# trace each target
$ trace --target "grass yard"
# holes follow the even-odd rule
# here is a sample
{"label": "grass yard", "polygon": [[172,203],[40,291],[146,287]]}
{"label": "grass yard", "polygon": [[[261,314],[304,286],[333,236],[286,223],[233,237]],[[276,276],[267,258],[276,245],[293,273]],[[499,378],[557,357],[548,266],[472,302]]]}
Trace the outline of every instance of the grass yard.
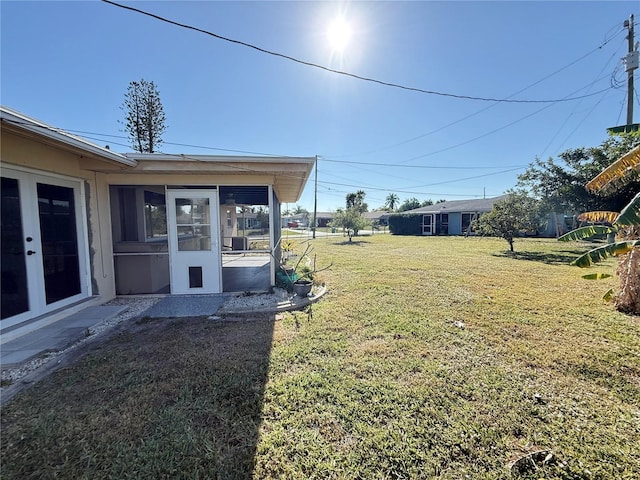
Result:
{"label": "grass yard", "polygon": [[[81,360],[21,394],[2,410],[2,478],[128,478],[435,479],[635,479],[640,478],[640,318],[620,315],[600,297],[617,279],[593,282],[580,279],[582,271],[566,264],[583,249],[580,245],[535,239],[516,240],[516,258],[506,255],[507,243],[498,239],[376,236],[355,238],[351,245],[341,237],[313,241],[320,266],[333,261],[333,267],[322,274],[330,291],[313,309],[312,319],[301,312],[275,320],[271,317],[215,322],[200,319],[143,321],[120,333]],[[613,262],[600,269],[613,271]]]}

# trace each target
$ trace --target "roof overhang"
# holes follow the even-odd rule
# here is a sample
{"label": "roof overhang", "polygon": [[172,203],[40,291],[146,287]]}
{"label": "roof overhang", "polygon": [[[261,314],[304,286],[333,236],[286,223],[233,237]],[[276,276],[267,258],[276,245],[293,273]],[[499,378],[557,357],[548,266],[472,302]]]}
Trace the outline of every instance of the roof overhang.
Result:
{"label": "roof overhang", "polygon": [[74,153],[123,166],[132,167],[136,165],[136,161],[125,156],[94,144],[81,138],[3,106],[0,106],[0,118],[2,130],[9,132],[60,148]]}
{"label": "roof overhang", "polygon": [[[236,176],[249,176],[260,179],[260,183],[272,185],[281,203],[294,203],[299,199],[309,178],[315,162],[315,157],[274,157],[240,156],[193,155],[181,154],[143,153],[125,154],[127,158],[137,163],[136,167],[126,172],[132,174],[162,174],[185,175],[210,175],[231,177]],[[210,183],[216,183],[215,179]]]}
{"label": "roof overhang", "polygon": [[[134,153],[120,154],[37,120],[6,107],[0,105],[0,118],[2,130],[74,153],[85,157],[81,168],[98,172],[110,173],[160,175],[183,176],[178,182],[185,182],[184,176],[196,175],[201,177],[212,176],[224,177],[228,180],[236,176],[246,177],[239,184],[250,182],[254,184],[272,185],[280,202],[285,203],[295,203],[300,198],[316,161],[315,157],[233,156],[194,155],[153,153]],[[213,178],[211,184],[219,183]]]}

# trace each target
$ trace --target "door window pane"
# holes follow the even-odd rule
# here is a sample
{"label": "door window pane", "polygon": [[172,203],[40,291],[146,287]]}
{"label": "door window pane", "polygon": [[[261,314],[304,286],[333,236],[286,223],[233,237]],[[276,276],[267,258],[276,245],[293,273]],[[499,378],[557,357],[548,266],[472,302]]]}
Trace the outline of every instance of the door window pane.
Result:
{"label": "door window pane", "polygon": [[196,198],[192,199],[182,198],[176,198],[176,224],[210,224],[209,199],[205,198]]}
{"label": "door window pane", "polygon": [[23,229],[20,202],[20,197],[18,180],[2,177],[1,182],[0,242],[1,248],[1,300],[0,311],[2,320],[29,310]]}
{"label": "door window pane", "polygon": [[210,227],[201,225],[197,226],[177,226],[178,242],[178,251],[207,251],[211,250],[211,238]]}
{"label": "door window pane", "polygon": [[46,304],[50,304],[77,294],[81,293],[79,269],[79,258],[77,238],[74,193],[73,188],[37,183],[39,217],[40,221]]}

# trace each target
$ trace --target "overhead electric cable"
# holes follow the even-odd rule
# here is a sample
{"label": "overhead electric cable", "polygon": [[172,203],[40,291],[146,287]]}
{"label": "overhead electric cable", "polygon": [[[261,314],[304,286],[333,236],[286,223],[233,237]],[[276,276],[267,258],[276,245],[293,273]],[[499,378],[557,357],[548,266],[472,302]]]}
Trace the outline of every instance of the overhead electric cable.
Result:
{"label": "overhead electric cable", "polygon": [[[447,197],[460,197],[464,198],[475,197],[481,197],[484,195],[473,195],[411,191],[393,189],[398,193],[417,195]],[[389,191],[389,186],[380,187],[356,185],[334,182],[318,181],[319,184],[325,188],[330,188],[326,186],[337,186],[380,191]],[[46,125],[35,125],[29,122],[25,122],[5,119],[1,121],[21,125],[28,125],[63,134],[69,134],[69,131]],[[254,169],[223,162],[218,164],[241,171],[265,173],[262,170]],[[175,154],[158,152],[164,155],[199,162],[205,162],[201,159],[187,154]],[[517,168],[473,177],[469,177],[464,179],[451,180],[443,183],[450,183],[504,173],[519,169]],[[304,178],[304,175],[284,174],[283,176],[289,178],[300,179]],[[83,136],[83,138],[101,141],[103,140]],[[104,136],[111,137],[121,137],[116,135],[104,134]],[[112,142],[117,145],[129,147],[128,145]]]}
{"label": "overhead electric cable", "polygon": [[338,160],[333,160],[323,156],[322,160],[326,162],[330,162],[344,164],[376,166],[425,169],[440,169],[463,170],[469,170],[492,169],[510,167],[522,167],[522,165],[511,165],[489,166],[433,166],[398,164],[374,162],[362,162]]}
{"label": "overhead electric cable", "polygon": [[[546,152],[572,117],[576,114],[578,107],[583,103],[582,99],[574,105],[572,110],[562,123],[560,127],[555,129],[555,133],[542,151],[538,156],[541,158]],[[601,103],[606,96],[608,92],[605,92],[604,94],[591,109],[587,115],[567,137],[560,145],[557,150],[567,141],[591,113],[596,106]],[[610,63],[615,57],[615,51],[609,58],[598,73],[598,78],[603,73]]]}
{"label": "overhead electric cable", "polygon": [[[496,102],[475,112],[453,121],[445,125],[418,136],[389,145],[372,150],[366,151],[359,154],[333,155],[335,157],[345,157],[359,155],[364,155],[376,153],[409,143],[424,138],[461,123],[500,104],[500,102]],[[537,85],[563,71],[591,55],[605,46],[617,36],[625,30],[621,26],[619,31],[607,39],[607,35],[616,27],[614,26],[609,30],[605,36],[605,40],[598,46],[575,60],[551,73],[531,84],[506,97],[507,100]]]}
{"label": "overhead electric cable", "polygon": [[[269,157],[292,157],[289,155],[285,155],[269,153],[248,151],[243,150],[229,149],[218,147],[207,146],[188,144],[172,142],[162,141],[162,144],[201,149],[234,153],[239,153]],[[92,135],[97,135],[101,137],[109,137],[126,139],[130,137],[116,135],[104,134],[101,133],[84,131],[80,130],[66,129],[67,133],[68,132]]]}
{"label": "overhead electric cable", "polygon": [[[547,104],[533,112],[501,126],[490,131],[462,142],[450,146],[445,148],[424,154],[412,157],[405,161],[403,163],[445,152],[473,142],[480,139],[496,133],[531,117],[555,105],[553,104]],[[579,91],[589,86],[602,79],[600,78],[584,87],[574,91]],[[595,92],[595,94],[599,94],[609,90],[609,88]]]}
{"label": "overhead electric cable", "polygon": [[360,80],[395,88],[427,94],[467,100],[483,101],[505,103],[550,103],[550,104],[575,100],[595,95],[594,94],[572,97],[566,97],[561,99],[543,100],[520,100],[505,98],[501,99],[497,98],[483,97],[448,93],[407,86],[395,83],[383,81],[335,69],[300,59],[284,54],[265,49],[249,43],[229,38],[200,28],[174,21],[158,15],[133,7],[117,3],[110,0],[102,0],[102,2],[151,17],[166,23],[208,35],[218,39],[253,49],[262,53],[278,57],[311,67]]}
{"label": "overhead electric cable", "polygon": [[[394,189],[394,193],[402,193],[414,195],[436,196],[445,197],[461,197],[465,198],[472,197],[482,197],[482,195],[475,195],[453,194],[440,193],[428,192],[410,191]],[[337,185],[352,188],[361,189],[362,187],[358,185],[327,182],[323,182],[319,181],[319,184]],[[370,187],[369,190],[372,190],[388,192],[390,187],[378,188],[374,187]]]}

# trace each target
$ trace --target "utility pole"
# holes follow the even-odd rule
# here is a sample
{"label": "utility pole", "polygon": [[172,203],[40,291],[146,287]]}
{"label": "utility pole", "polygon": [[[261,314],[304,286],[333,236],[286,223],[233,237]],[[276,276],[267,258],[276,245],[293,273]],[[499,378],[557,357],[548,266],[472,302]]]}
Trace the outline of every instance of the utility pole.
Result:
{"label": "utility pole", "polygon": [[315,176],[314,199],[314,210],[312,224],[312,238],[315,239],[316,235],[317,203],[317,184],[318,178],[317,171],[318,157],[316,154],[315,161],[315,171],[314,176]]}
{"label": "utility pole", "polygon": [[633,124],[633,113],[634,91],[634,70],[638,68],[638,52],[635,47],[634,42],[634,15],[631,15],[629,20],[625,20],[623,27],[628,28],[629,32],[627,37],[628,41],[628,53],[623,60],[624,61],[628,77],[627,106],[627,117],[626,124],[628,126]]}

